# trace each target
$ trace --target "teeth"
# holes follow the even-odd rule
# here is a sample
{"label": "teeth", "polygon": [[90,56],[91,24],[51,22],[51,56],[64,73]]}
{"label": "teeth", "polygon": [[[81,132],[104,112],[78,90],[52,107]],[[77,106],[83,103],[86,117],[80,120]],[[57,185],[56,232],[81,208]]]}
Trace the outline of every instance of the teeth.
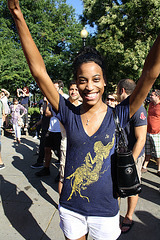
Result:
{"label": "teeth", "polygon": [[91,94],[86,94],[86,96],[90,98],[94,98],[97,94],[98,93],[93,93]]}

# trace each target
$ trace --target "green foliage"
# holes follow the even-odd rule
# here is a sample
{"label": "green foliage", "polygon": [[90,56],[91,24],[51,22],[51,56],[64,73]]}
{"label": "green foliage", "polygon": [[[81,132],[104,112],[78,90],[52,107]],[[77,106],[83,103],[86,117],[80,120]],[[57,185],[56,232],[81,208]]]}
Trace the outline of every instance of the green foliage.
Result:
{"label": "green foliage", "polygon": [[[20,0],[20,3],[22,11],[33,38],[44,60],[48,73],[53,80],[58,79],[62,79],[65,83],[72,79],[72,73],[71,64],[76,53],[81,47],[82,41],[80,36],[80,32],[82,28],[81,24],[77,22],[73,8],[66,4],[66,0]],[[20,42],[14,22],[10,13],[7,7],[7,1],[0,1],[0,23],[1,27],[0,32],[0,86],[9,90],[11,94],[16,95],[16,88],[18,87],[29,86],[31,91],[37,92],[38,88],[30,72],[21,47]]]}
{"label": "green foliage", "polygon": [[41,113],[40,112],[40,111],[38,107],[32,108],[34,107],[29,107],[28,110],[28,115],[30,115],[30,116],[34,114],[36,115]]}
{"label": "green foliage", "polygon": [[[118,81],[123,78],[130,78],[136,81],[140,77],[145,59],[149,50],[156,38],[159,32],[160,24],[160,0],[124,0],[120,1],[102,0],[83,0],[84,4],[84,14],[83,21],[90,24],[91,26],[95,24],[97,27],[97,33],[95,37],[95,46],[105,57],[107,67],[108,89],[110,91],[112,91]],[[160,82],[156,80],[156,85],[160,85]]]}
{"label": "green foliage", "polygon": [[29,121],[29,133],[31,133],[32,132],[31,127],[40,120],[40,111],[38,107],[34,108],[29,107],[28,110],[28,115],[30,116]]}

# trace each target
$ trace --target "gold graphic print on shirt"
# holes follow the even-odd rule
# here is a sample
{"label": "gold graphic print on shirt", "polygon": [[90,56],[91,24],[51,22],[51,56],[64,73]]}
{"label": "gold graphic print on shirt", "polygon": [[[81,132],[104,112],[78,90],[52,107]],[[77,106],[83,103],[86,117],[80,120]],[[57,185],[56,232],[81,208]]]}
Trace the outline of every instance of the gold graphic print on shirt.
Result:
{"label": "gold graphic print on shirt", "polygon": [[81,192],[82,190],[86,190],[89,185],[97,181],[98,181],[99,177],[107,171],[109,167],[102,172],[101,171],[103,163],[103,159],[106,159],[108,156],[114,144],[115,137],[113,135],[112,142],[110,142],[105,146],[103,145],[101,141],[99,141],[95,142],[94,147],[94,151],[96,155],[95,156],[93,160],[90,151],[86,156],[83,165],[77,168],[75,172],[66,178],[67,179],[71,179],[71,186],[72,190],[70,195],[68,199],[66,200],[68,201],[71,199],[73,194],[79,193],[80,197],[85,198],[89,201],[88,202],[90,201],[88,197],[86,196],[82,196]]}

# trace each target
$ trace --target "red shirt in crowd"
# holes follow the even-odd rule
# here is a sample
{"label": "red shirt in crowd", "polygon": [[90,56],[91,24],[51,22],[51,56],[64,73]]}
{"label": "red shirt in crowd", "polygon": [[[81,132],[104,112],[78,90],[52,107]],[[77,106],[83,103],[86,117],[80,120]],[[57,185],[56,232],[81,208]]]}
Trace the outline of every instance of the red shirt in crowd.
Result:
{"label": "red shirt in crowd", "polygon": [[148,123],[147,132],[153,134],[155,134],[160,133],[160,103],[156,104],[156,105],[152,102],[150,102],[148,112],[148,117],[147,119]]}

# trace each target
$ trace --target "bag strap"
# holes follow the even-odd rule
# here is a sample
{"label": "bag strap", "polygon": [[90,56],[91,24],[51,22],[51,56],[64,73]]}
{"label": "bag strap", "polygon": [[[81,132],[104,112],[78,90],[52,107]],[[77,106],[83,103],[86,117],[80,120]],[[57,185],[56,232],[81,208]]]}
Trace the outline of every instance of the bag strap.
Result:
{"label": "bag strap", "polygon": [[112,109],[113,113],[113,117],[115,122],[116,128],[115,132],[116,138],[116,147],[115,147],[118,152],[127,151],[128,151],[128,147],[125,139],[124,133],[124,129],[121,127],[119,119],[117,114],[114,108]]}

